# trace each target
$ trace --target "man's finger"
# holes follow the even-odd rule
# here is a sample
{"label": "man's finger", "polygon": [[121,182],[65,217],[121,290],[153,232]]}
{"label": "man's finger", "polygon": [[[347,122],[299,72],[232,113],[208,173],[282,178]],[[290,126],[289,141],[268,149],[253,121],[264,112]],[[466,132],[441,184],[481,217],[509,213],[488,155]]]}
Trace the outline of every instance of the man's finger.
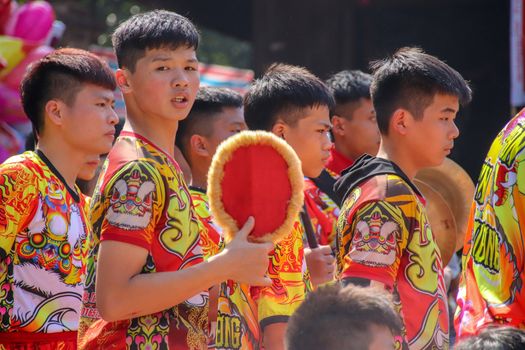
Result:
{"label": "man's finger", "polygon": [[330,265],[334,263],[335,261],[334,256],[333,258],[330,254],[330,256],[324,256],[320,257],[321,260]]}
{"label": "man's finger", "polygon": [[236,236],[239,240],[240,239],[246,240],[248,236],[253,229],[254,228],[255,220],[251,215],[244,224],[243,226],[238,232]]}
{"label": "man's finger", "polygon": [[272,284],[272,280],[269,278],[265,276],[266,277],[261,277],[252,282],[251,285],[257,286],[261,286],[265,287],[273,285]]}
{"label": "man's finger", "polygon": [[330,246],[324,245],[323,246],[319,246],[319,248],[318,248],[322,253],[326,255],[330,254],[331,256],[332,251]]}
{"label": "man's finger", "polygon": [[265,248],[267,252],[269,252],[276,247],[275,246],[273,243],[269,242],[266,242],[268,243],[261,243],[261,245]]}

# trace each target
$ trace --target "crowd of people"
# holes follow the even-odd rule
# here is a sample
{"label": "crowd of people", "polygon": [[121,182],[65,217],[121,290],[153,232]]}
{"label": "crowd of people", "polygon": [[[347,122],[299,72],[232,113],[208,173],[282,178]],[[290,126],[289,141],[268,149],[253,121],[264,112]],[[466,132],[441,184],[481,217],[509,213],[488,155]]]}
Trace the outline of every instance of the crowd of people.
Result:
{"label": "crowd of people", "polygon": [[[416,48],[403,48],[372,65],[373,75],[358,71],[342,71],[323,81],[303,67],[274,63],[251,85],[245,95],[223,88],[200,87],[196,51],[200,42],[197,29],[187,18],[170,11],[157,10],[132,16],[117,27],[112,40],[119,67],[115,74],[100,58],[84,50],[62,47],[31,64],[20,83],[22,106],[33,127],[36,148],[7,159],[0,167],[0,349],[307,349],[523,349],[525,341],[525,293],[523,285],[525,251],[521,229],[525,215],[524,178],[520,165],[525,147],[525,111],[513,118],[495,139],[482,168],[473,202],[462,257],[462,271],[454,322],[456,346],[450,332],[448,299],[442,257],[427,216],[426,200],[412,180],[420,169],[441,165],[460,133],[454,121],[461,107],[471,102],[471,88],[458,72],[439,59]],[[276,243],[255,243],[248,238],[256,222],[250,217],[228,242],[212,216],[207,193],[211,163],[221,142],[247,129],[267,131],[284,140],[298,156],[304,178],[304,211],[294,221],[293,228]],[[114,110],[114,89],[121,90],[126,106],[126,121],[117,138],[115,134],[119,120]],[[78,179],[97,183],[80,189]],[[307,232],[314,233],[315,246],[306,239]]]}

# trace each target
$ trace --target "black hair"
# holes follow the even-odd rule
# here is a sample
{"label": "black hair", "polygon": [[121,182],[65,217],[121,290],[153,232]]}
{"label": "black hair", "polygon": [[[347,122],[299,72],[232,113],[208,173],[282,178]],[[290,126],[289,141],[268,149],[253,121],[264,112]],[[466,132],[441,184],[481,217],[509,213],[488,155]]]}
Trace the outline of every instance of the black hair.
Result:
{"label": "black hair", "polygon": [[250,129],[270,131],[279,118],[293,127],[301,117],[301,111],[307,107],[326,106],[331,110],[335,103],[332,95],[328,88],[320,79],[304,68],[283,64],[272,64],[263,76],[252,84],[244,98],[244,110],[246,123]]}
{"label": "black hair", "polygon": [[524,330],[508,326],[500,326],[494,325],[486,328],[477,335],[466,338],[453,347],[458,350],[518,350],[525,349],[525,332]]}
{"label": "black hair", "polygon": [[20,91],[23,109],[32,123],[34,132],[38,135],[44,126],[44,111],[46,103],[53,99],[58,99],[69,105],[72,105],[78,92],[86,84],[91,84],[112,90],[116,90],[116,82],[112,71],[107,64],[94,54],[80,49],[64,48],[55,51],[30,65],[21,82]]}
{"label": "black hair", "polygon": [[371,86],[371,94],[379,128],[382,134],[387,135],[390,119],[396,109],[403,108],[407,110],[417,119],[423,118],[424,109],[431,104],[435,95],[440,94],[457,96],[461,105],[465,105],[470,102],[472,93],[468,84],[458,72],[436,57],[425,53],[420,48],[401,48],[390,57],[383,60],[372,62],[371,66],[374,71],[373,80]]}
{"label": "black hair", "polygon": [[239,108],[243,108],[243,97],[237,92],[227,88],[207,87],[201,87],[197,93],[195,101],[189,114],[185,119],[179,122],[176,139],[176,144],[188,161],[189,141],[192,135],[198,134],[207,137],[212,134],[213,119],[216,115],[222,112],[224,108],[228,107]]}
{"label": "black hair", "polygon": [[366,98],[370,99],[370,87],[372,80],[372,75],[363,72],[358,70],[343,70],[332,75],[326,80],[326,84],[334,96],[335,101],[337,105],[351,102],[355,102],[362,98]]}
{"label": "black hair", "polygon": [[384,291],[374,288],[364,288],[351,285],[344,288],[337,284],[332,286],[322,287],[307,295],[306,299],[293,314],[288,322],[285,340],[287,350],[315,350],[319,349],[334,350],[345,349],[349,350],[368,349],[373,337],[370,325],[386,326],[394,335],[401,335],[402,329],[402,322],[391,300],[391,296]]}
{"label": "black hair", "polygon": [[185,46],[197,50],[199,42],[199,35],[197,29],[190,20],[183,16],[173,12],[164,10],[155,10],[148,12],[138,14],[131,17],[119,25],[113,34],[112,39],[113,46],[117,57],[119,68],[126,68],[132,72],[134,72],[137,61],[144,56],[147,50],[152,49],[166,48],[175,49]]}

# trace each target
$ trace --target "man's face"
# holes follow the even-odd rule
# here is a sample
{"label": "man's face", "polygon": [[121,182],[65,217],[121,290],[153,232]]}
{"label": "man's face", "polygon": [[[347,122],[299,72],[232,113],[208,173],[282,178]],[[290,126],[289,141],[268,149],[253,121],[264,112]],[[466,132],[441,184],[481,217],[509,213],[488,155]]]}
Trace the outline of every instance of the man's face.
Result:
{"label": "man's face", "polygon": [[126,97],[132,101],[128,103],[136,109],[135,113],[139,113],[146,117],[161,120],[182,120],[187,116],[192,106],[199,87],[199,80],[198,63],[194,49],[183,46],[176,49],[164,48],[146,50],[145,56],[139,59],[136,63],[134,72],[124,69],[127,86],[122,86],[123,81],[117,79],[118,83]]}
{"label": "man's face", "polygon": [[332,118],[333,127],[332,132],[336,141],[336,147],[342,148],[337,150],[354,160],[363,154],[376,155],[380,144],[380,135],[373,106],[370,99],[362,98],[355,102],[351,102],[338,106],[339,115],[334,115]]}
{"label": "man's face", "polygon": [[247,127],[244,118],[243,108],[229,107],[224,107],[220,113],[214,116],[212,124],[212,132],[210,136],[206,138],[208,151],[211,159],[215,153],[217,148],[221,142],[227,139],[227,138],[247,129]]}
{"label": "man's face", "polygon": [[87,157],[86,161],[79,171],[77,178],[81,180],[88,181],[92,180],[94,177],[100,164],[101,159],[100,155],[91,155]]}
{"label": "man's face", "polygon": [[85,84],[76,95],[72,104],[61,103],[61,107],[60,111],[62,122],[62,128],[63,138],[74,148],[88,155],[95,156],[110,152],[114,139],[115,131],[115,127],[118,122],[118,117],[114,110],[114,95],[112,91],[102,87],[90,84]]}
{"label": "man's face", "polygon": [[372,340],[369,346],[368,350],[395,350],[395,342],[394,337],[392,333],[388,327],[381,325],[371,324],[370,327],[369,332],[372,336]]}
{"label": "man's face", "polygon": [[306,107],[300,112],[302,116],[294,126],[284,125],[282,135],[277,135],[283,137],[288,144],[293,148],[301,161],[302,166],[302,170],[305,176],[311,177],[315,177],[319,176],[325,165],[329,157],[332,144],[329,137],[329,131],[331,127],[329,115],[329,111],[327,106],[316,106],[314,107]]}
{"label": "man's face", "polygon": [[454,145],[454,139],[459,136],[459,131],[455,123],[455,120],[459,107],[458,97],[450,95],[436,94],[433,99],[432,103],[424,110],[422,118],[418,120],[412,117],[407,131],[406,138],[414,164],[419,168],[438,166],[443,162],[445,157],[449,155]]}

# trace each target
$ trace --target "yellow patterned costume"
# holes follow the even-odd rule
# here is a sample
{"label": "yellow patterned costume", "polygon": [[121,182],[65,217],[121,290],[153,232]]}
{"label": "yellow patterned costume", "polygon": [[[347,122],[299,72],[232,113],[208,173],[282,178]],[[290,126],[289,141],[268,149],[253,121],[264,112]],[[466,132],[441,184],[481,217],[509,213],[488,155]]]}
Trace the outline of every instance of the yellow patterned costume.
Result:
{"label": "yellow patterned costume", "polygon": [[[85,262],[87,251],[86,238],[88,230],[85,214],[86,198],[76,189],[68,188],[61,176],[41,151],[29,152],[10,158],[0,166],[0,343],[4,343],[2,332],[14,332],[23,335],[20,339],[30,343],[42,334],[57,333],[57,339],[67,339],[66,334],[72,334],[71,348],[75,348],[76,333],[83,290],[83,281],[86,270]],[[14,339],[15,333],[6,336]]]}
{"label": "yellow patterned costume", "polygon": [[459,337],[476,334],[484,327],[491,324],[504,324],[525,329],[525,291],[523,287],[525,256],[525,166],[521,163],[525,162],[525,110],[523,110],[506,125],[493,142],[481,170],[472,205],[463,252],[463,270],[457,299],[458,307],[455,317],[456,330]]}
{"label": "yellow patterned costume", "polygon": [[[276,245],[275,249],[270,253],[268,275],[272,280],[274,284],[270,287],[261,288],[235,282],[231,280],[221,283],[219,292],[218,305],[217,326],[213,343],[211,347],[215,349],[262,349],[262,336],[261,327],[276,322],[286,322],[291,315],[304,299],[307,291],[311,290],[311,284],[304,260],[304,256],[302,243],[303,229],[299,221],[296,221],[292,232]],[[191,192],[193,202],[202,225],[201,243],[204,251],[213,252],[210,256],[215,254],[222,249],[222,243],[217,235],[221,231],[214,223],[209,211],[208,198],[203,192],[192,188]]]}

